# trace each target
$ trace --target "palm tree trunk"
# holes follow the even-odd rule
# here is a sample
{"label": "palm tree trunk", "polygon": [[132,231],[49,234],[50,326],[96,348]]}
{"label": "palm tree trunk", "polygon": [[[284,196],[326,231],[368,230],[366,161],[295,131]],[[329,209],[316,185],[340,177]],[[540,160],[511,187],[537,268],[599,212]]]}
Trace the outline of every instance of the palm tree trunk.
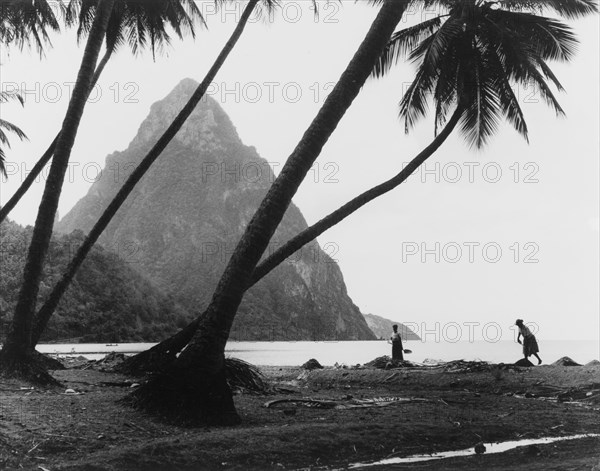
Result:
{"label": "palm tree trunk", "polygon": [[[57,144],[60,133],[58,133],[48,148],[34,166],[31,171],[23,181],[20,186],[6,204],[0,208],[0,224],[5,219],[12,210],[18,203],[22,197],[28,190],[46,165],[51,159]],[[97,67],[91,84],[88,93],[88,97],[98,80],[113,51],[107,50]]]}
{"label": "palm tree trunk", "polygon": [[234,423],[239,421],[229,389],[224,379],[224,350],[237,309],[254,270],[297,190],[327,141],[360,91],[401,18],[407,5],[406,1],[386,0],[361,45],[324,104],[284,166],[257,210],[235,250],[219,282],[210,304],[192,340],[170,368],[156,377],[133,394],[132,399],[140,408],[181,420],[203,423]]}
{"label": "palm tree trunk", "polygon": [[101,0],[98,6],[71,98],[56,147],[36,221],[25,267],[23,281],[16,307],[10,332],[0,355],[0,363],[5,361],[30,363],[29,347],[30,348],[33,317],[44,263],[52,233],[58,203],[71,152],[85,105],[101,47],[104,39],[110,14],[115,0]]}
{"label": "palm tree trunk", "polygon": [[298,234],[282,246],[256,267],[252,275],[250,286],[256,283],[277,266],[307,243],[316,238],[324,232],[335,225],[372,200],[390,191],[400,185],[438,149],[452,132],[460,119],[462,113],[458,108],[443,129],[428,146],[424,149],[400,172],[390,179],[366,191],[348,202],[307,229]]}
{"label": "palm tree trunk", "polygon": [[37,313],[31,343],[33,347],[36,345],[50,318],[77,271],[85,259],[90,250],[134,188],[155,161],[181,128],[189,116],[203,97],[227,58],[241,36],[246,24],[259,0],[250,0],[243,13],[234,31],[205,77],[178,115],[161,137],[128,178],[88,234],[86,238],[69,264],[63,275],[52,291],[44,304]]}
{"label": "palm tree trunk", "polygon": [[[436,152],[454,130],[462,113],[457,109],[443,129],[428,146],[424,149],[400,172],[390,179],[364,192],[300,233],[274,252],[256,267],[253,273],[247,289],[249,289],[290,256],[302,247],[374,199],[392,190],[402,183],[432,155]],[[191,340],[200,323],[201,318],[205,315],[206,310],[185,327],[175,334],[147,350],[127,359],[118,366],[119,371],[131,374],[160,371],[171,361],[175,360],[176,356]]]}

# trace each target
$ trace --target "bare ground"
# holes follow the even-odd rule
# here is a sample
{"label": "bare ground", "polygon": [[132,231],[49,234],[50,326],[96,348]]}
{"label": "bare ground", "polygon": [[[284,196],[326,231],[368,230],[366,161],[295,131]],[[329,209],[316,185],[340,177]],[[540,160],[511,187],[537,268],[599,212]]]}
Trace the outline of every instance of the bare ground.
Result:
{"label": "bare ground", "polygon": [[[0,469],[63,470],[197,470],[344,469],[351,463],[376,461],[391,456],[398,457],[473,447],[476,443],[600,432],[600,366],[544,366],[526,369],[473,368],[460,364],[455,368],[400,369],[382,370],[373,368],[316,370],[307,372],[299,368],[261,367],[273,387],[271,394],[238,393],[234,401],[243,421],[241,426],[192,429],[168,425],[116,402],[132,390],[131,385],[144,380],[90,369],[72,369],[52,372],[64,387],[45,389],[23,389],[31,386],[11,380],[0,380]],[[600,437],[519,448],[509,452],[393,466],[393,469],[468,469],[472,470],[491,469],[589,470],[600,465]],[[383,406],[368,403],[378,398],[388,403]],[[265,408],[267,401],[286,400]],[[411,401],[389,400],[402,397]]]}

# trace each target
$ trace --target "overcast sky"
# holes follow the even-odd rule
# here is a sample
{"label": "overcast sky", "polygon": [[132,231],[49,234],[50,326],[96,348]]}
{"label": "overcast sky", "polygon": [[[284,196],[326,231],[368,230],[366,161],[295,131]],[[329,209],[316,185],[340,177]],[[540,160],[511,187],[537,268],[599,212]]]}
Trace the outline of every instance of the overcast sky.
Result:
{"label": "overcast sky", "polygon": [[[573,64],[550,64],[568,92],[557,96],[568,116],[559,119],[540,100],[535,89],[517,90],[530,131],[530,145],[505,125],[483,151],[471,151],[457,133],[428,162],[426,168],[397,189],[364,208],[318,239],[341,265],[350,296],[362,310],[433,331],[467,340],[471,331],[478,338],[512,338],[514,321],[518,316],[539,327],[538,339],[599,339],[599,17],[571,22],[582,42]],[[322,6],[319,18],[314,18],[308,1],[286,1],[273,20],[252,21],[210,91],[230,116],[245,144],[254,146],[277,170],[285,161],[364,36],[377,10],[350,1]],[[177,41],[153,62],[150,52],[135,58],[125,49],[111,60],[86,108],[72,156],[72,171],[62,193],[59,210],[62,217],[87,191],[110,152],[126,149],[153,102],[163,98],[183,77],[201,80],[235,25],[240,10],[212,13],[211,2],[201,3],[209,28],[194,40]],[[433,138],[432,118],[427,118],[408,136],[397,118],[397,103],[414,73],[414,66],[403,62],[388,78],[369,82],[343,120],[294,200],[310,224],[361,192],[395,174]],[[72,31],[52,38],[54,47],[41,59],[35,52],[1,51],[0,80],[4,89],[16,86],[27,91],[24,110],[17,103],[2,106],[2,118],[18,124],[31,139],[23,144],[13,140],[7,156],[10,179],[0,183],[0,203],[5,203],[57,132],[65,112],[82,53]],[[44,183],[39,183],[10,215],[20,224],[33,224]],[[409,12],[402,27],[432,16],[434,12]]]}

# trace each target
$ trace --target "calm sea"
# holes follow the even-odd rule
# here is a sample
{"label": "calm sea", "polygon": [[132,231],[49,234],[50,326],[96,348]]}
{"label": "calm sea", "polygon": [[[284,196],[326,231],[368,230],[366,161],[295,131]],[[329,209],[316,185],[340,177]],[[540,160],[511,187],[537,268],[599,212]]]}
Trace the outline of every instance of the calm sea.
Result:
{"label": "calm sea", "polygon": [[[345,364],[350,365],[363,364],[383,355],[391,355],[391,346],[385,341],[335,341],[327,342],[299,341],[297,342],[228,342],[226,350],[227,355],[239,358],[257,365],[271,365],[292,366],[301,365],[309,359],[314,358],[324,365]],[[411,341],[404,342],[404,347],[412,350],[412,354],[405,355],[406,359],[416,362],[422,362],[427,359],[446,361],[462,359],[467,360],[479,360],[497,363],[512,363],[521,358],[521,346],[513,341],[502,340],[497,342],[476,341],[470,342],[433,342]],[[564,356],[568,356],[577,362],[583,364],[595,359],[600,360],[600,345],[598,341],[590,340],[581,341],[565,340],[539,340],[540,356],[545,364],[551,363]],[[152,343],[122,343],[120,344],[56,344],[38,345],[38,350],[44,353],[68,355],[82,355],[90,359],[98,359],[111,352],[136,353],[156,345]]]}

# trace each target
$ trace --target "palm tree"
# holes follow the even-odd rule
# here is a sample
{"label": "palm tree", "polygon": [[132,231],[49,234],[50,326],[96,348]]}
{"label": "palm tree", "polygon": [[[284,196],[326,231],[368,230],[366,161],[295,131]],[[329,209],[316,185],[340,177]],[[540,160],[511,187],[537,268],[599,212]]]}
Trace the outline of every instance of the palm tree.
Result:
{"label": "palm tree", "polygon": [[382,6],[368,33],[343,74],[275,180],[246,229],[221,278],[206,313],[202,318],[192,340],[169,369],[161,373],[143,387],[131,398],[137,407],[179,420],[198,423],[238,423],[239,419],[233,403],[232,396],[225,380],[224,365],[224,350],[236,312],[254,270],[299,186],[339,122],[360,91],[400,20],[408,2],[393,0],[381,1]]}
{"label": "palm tree", "polygon": [[49,32],[60,32],[59,16],[64,15],[66,11],[62,2],[50,2],[43,0],[28,1],[18,0],[5,0],[0,3],[0,43],[8,47],[14,44],[21,50],[26,46],[31,47],[33,43],[42,56],[45,44],[51,44]]}
{"label": "palm tree", "polygon": [[[147,46],[154,50],[168,43],[170,38],[165,28],[170,24],[180,38],[186,32],[194,33],[194,19],[203,18],[193,0],[151,1],[146,2],[105,0],[98,2],[91,0],[72,0],[67,10],[67,23],[73,23],[77,17],[79,23],[78,38],[88,35],[85,53],[62,129],[45,155],[49,158],[54,155],[35,226],[24,273],[24,279],[15,311],[11,330],[0,356],[0,366],[5,370],[19,370],[23,364],[32,363],[30,352],[33,318],[44,260],[48,247],[64,176],[85,103],[94,84],[113,51],[122,44],[128,43],[135,53]],[[97,65],[100,49],[106,40],[106,52],[103,60]],[[24,365],[26,375],[31,370]]]}
{"label": "palm tree", "polygon": [[24,270],[24,275],[10,331],[0,354],[0,369],[4,374],[17,375],[34,381],[47,382],[51,380],[45,371],[37,365],[29,351],[33,316],[44,262],[49,244],[59,199],[71,151],[83,111],[101,47],[104,40],[114,0],[100,0],[86,46],[77,78],[58,140],[36,220]]}
{"label": "palm tree", "polygon": [[[44,46],[50,43],[49,32],[60,32],[60,22],[57,16],[66,13],[63,4],[59,2],[55,5],[43,0],[38,0],[34,2],[26,2],[19,0],[7,0],[0,3],[0,44],[8,48],[14,45],[20,49],[34,45],[41,56],[44,51]],[[4,129],[15,134],[21,139],[26,139],[25,135],[21,129],[6,121],[0,119],[0,142],[10,147],[6,134],[1,130]],[[23,106],[23,98],[18,93],[2,91],[0,95],[0,103],[5,103],[12,99],[18,99]],[[4,164],[4,151],[0,148],[0,173],[6,176]],[[4,206],[0,210],[0,214],[4,213]],[[0,215],[0,222],[5,218]]]}
{"label": "palm tree", "polygon": [[[470,144],[482,148],[503,117],[528,141],[527,128],[523,114],[512,87],[533,84],[539,88],[547,102],[559,114],[564,114],[547,83],[549,79],[562,91],[560,83],[547,65],[546,60],[571,61],[578,41],[571,29],[560,21],[531,14],[493,8],[491,3],[455,2],[446,15],[442,15],[396,33],[392,37],[373,72],[374,77],[384,76],[405,53],[419,64],[415,78],[400,103],[400,116],[405,122],[406,133],[428,112],[427,99],[431,97],[435,110],[435,139],[400,172],[390,179],[366,191],[291,239],[255,268],[252,279],[257,281],[300,248],[369,202],[395,188],[402,183],[439,148],[458,124]],[[450,119],[446,122],[447,113],[453,108]],[[439,126],[444,126],[441,132],[437,132]]]}
{"label": "palm tree", "polygon": [[[10,143],[6,134],[5,131],[13,133],[22,140],[27,138],[24,132],[17,126],[7,121],[0,118],[0,144],[4,145],[10,148]],[[4,92],[0,91],[0,104],[14,99],[19,101],[24,106],[24,102],[22,96],[15,92]],[[5,154],[4,150],[0,145],[0,174],[7,178],[7,175],[5,165]]]}
{"label": "palm tree", "polygon": [[[436,113],[436,138],[400,172],[388,180],[362,193],[293,238],[255,267],[247,290],[295,252],[372,200],[392,190],[403,182],[438,149],[462,120],[462,131],[474,146],[482,147],[502,115],[527,139],[527,128],[520,107],[513,95],[511,85],[534,83],[543,90],[550,104],[560,113],[563,113],[547,86],[545,78],[552,80],[560,90],[560,85],[544,61],[550,59],[567,61],[571,59],[577,42],[570,28],[558,21],[525,13],[494,9],[488,4],[454,2],[448,13],[395,33],[376,64],[372,75],[380,78],[405,54],[420,63],[415,80],[400,103],[400,117],[404,119],[406,132],[427,112],[426,99],[431,96],[435,104]],[[148,350],[128,359],[121,367],[129,371],[150,371],[174,358],[191,340],[206,311],[182,330]],[[560,13],[570,17],[577,17],[595,11],[586,3],[573,3],[571,10],[558,3]],[[437,127],[444,124],[446,113],[454,103],[455,110],[438,135]],[[482,81],[471,75],[478,70],[483,70]],[[525,74],[513,74],[513,70],[528,70]],[[496,44],[494,38],[504,38],[503,44]],[[462,27],[466,15],[468,28]],[[484,122],[480,122],[478,115],[486,117]],[[464,8],[473,10],[465,15]],[[480,103],[476,102],[479,96],[483,97]]]}
{"label": "palm tree", "polygon": [[[130,396],[129,400],[139,408],[179,420],[202,422],[235,423],[239,421],[231,396],[224,379],[224,349],[235,314],[245,290],[251,281],[256,266],[298,186],[330,135],[382,54],[390,54],[379,41],[391,35],[403,12],[403,5],[396,2],[384,2],[381,11],[361,47],[273,184],[248,226],[229,262],[205,313],[199,320],[197,329],[191,341],[172,365]],[[495,127],[498,114],[502,112],[521,134],[527,134],[519,107],[505,79],[524,80],[532,79],[542,87],[544,96],[558,111],[559,107],[544,81],[540,79],[538,69],[555,82],[554,76],[543,60],[548,57],[560,58],[569,54],[563,47],[544,45],[541,31],[536,31],[534,46],[523,49],[534,58],[522,57],[517,61],[518,48],[512,47],[509,40],[493,29],[485,38],[494,48],[483,46],[479,50],[480,38],[475,19],[481,12],[481,6],[471,2],[463,2],[452,9],[453,18],[442,25],[436,35],[431,35],[416,45],[411,56],[424,59],[415,80],[401,103],[401,111],[409,128],[425,113],[425,90],[435,90],[436,106],[436,122],[443,123],[452,105],[456,108],[448,123],[451,128],[461,121],[463,131],[471,143],[477,146],[483,145]],[[513,31],[518,40],[528,28],[537,29],[530,25]],[[381,71],[387,63],[379,61]],[[453,46],[444,47],[446,40]],[[507,21],[500,16],[499,23]]]}
{"label": "palm tree", "polygon": [[[160,138],[127,179],[88,234],[59,280],[35,317],[31,346],[35,347],[49,320],[76,273],[91,249],[129,195],[144,175],[181,128],[189,116],[203,97],[230,53],[239,39],[259,0],[250,0],[230,38],[225,45],[203,80],[198,86],[186,104]],[[270,0],[266,0],[267,7],[271,7],[275,4]]]}
{"label": "palm tree", "polygon": [[[146,48],[150,48],[154,57],[157,50],[162,51],[171,41],[167,27],[171,28],[180,40],[188,33],[195,39],[195,22],[205,25],[201,12],[193,0],[146,1],[132,0],[116,0],[108,23],[105,41],[105,52],[97,66],[88,93],[91,93],[106,65],[114,53],[124,45],[128,45],[134,54],[138,54]],[[65,21],[68,26],[78,25],[77,36],[79,42],[89,34],[96,9],[96,0],[71,0],[65,10]],[[4,220],[31,186],[52,157],[58,138],[58,134],[9,200],[0,210],[0,223]]]}

